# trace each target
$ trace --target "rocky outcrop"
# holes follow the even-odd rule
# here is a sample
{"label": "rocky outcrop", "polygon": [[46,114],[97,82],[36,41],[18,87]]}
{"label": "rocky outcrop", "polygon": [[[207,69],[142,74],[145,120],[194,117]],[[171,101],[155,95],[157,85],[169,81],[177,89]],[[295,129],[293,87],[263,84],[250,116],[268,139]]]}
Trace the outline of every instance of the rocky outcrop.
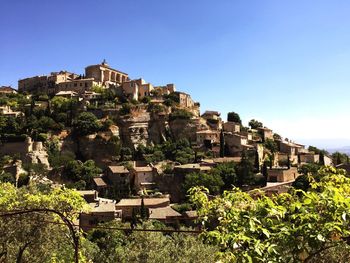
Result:
{"label": "rocky outcrop", "polygon": [[151,114],[152,117],[148,125],[149,128],[148,131],[150,143],[151,142],[155,144],[159,144],[167,140],[167,138],[169,135],[169,125],[167,119],[167,115],[163,114]]}
{"label": "rocky outcrop", "polygon": [[23,162],[28,163],[40,163],[45,165],[49,168],[50,166],[48,160],[48,155],[46,150],[42,142],[34,141],[29,137],[24,140],[26,141],[8,142],[2,143],[0,147],[0,155],[2,156],[6,155],[13,156],[18,156]]}
{"label": "rocky outcrop", "polygon": [[190,120],[184,119],[177,119],[170,121],[169,120],[169,125],[171,133],[174,139],[177,140],[182,138],[186,138],[187,139],[191,142],[195,142],[196,140],[196,132],[199,130],[203,130],[208,129],[208,125],[207,127],[201,120],[201,118],[195,118],[193,119],[188,119]]}
{"label": "rocky outcrop", "polygon": [[139,112],[135,113],[130,116],[127,116],[118,120],[118,125],[120,129],[119,131],[121,140],[122,140],[123,146],[126,146],[132,149],[136,148],[140,145],[146,145],[149,141],[149,133],[148,135],[149,128],[150,114],[144,110]]}

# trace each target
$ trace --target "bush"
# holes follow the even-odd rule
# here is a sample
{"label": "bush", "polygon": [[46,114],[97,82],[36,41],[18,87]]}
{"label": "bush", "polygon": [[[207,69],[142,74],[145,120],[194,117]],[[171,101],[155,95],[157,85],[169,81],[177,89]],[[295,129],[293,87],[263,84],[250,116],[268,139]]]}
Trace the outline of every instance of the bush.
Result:
{"label": "bush", "polygon": [[176,110],[172,112],[169,116],[169,120],[173,120],[178,119],[188,120],[192,118],[193,114],[190,112],[184,109],[176,109]]}
{"label": "bush", "polygon": [[125,115],[130,114],[131,110],[131,105],[128,103],[124,103],[123,102],[122,107],[119,111],[120,116],[121,115]]}

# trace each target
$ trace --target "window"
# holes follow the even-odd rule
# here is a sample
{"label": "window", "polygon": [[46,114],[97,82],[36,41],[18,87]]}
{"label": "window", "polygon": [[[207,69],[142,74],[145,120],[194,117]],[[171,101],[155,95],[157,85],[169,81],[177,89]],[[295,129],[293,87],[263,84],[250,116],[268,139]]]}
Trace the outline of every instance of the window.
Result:
{"label": "window", "polygon": [[77,83],[74,83],[74,87],[77,87]]}

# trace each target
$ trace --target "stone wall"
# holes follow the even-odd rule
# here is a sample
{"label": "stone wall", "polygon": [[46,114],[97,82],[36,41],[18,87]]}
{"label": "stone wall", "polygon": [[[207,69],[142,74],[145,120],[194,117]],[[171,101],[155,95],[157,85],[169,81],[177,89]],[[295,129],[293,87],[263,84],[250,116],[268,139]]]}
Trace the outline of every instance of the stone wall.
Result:
{"label": "stone wall", "polygon": [[286,182],[295,180],[299,175],[299,174],[296,167],[292,167],[289,169],[269,169],[268,172],[268,181],[271,182]]}

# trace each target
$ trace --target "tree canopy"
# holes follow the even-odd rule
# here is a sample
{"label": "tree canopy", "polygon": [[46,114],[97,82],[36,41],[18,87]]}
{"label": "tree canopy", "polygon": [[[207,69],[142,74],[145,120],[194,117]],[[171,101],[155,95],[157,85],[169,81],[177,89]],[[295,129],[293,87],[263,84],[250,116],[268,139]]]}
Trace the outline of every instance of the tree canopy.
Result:
{"label": "tree canopy", "polygon": [[263,123],[257,120],[253,119],[251,120],[250,120],[248,124],[249,124],[249,125],[252,129],[256,129],[262,127],[263,127]]}
{"label": "tree canopy", "polygon": [[[196,187],[190,190],[191,200],[197,207],[200,218],[207,231],[203,235],[207,243],[221,246],[221,259],[226,262],[324,262],[324,257],[333,258],[332,262],[336,262],[345,255],[339,255],[334,248],[348,248],[348,242],[350,222],[350,179],[345,177],[345,171],[336,169],[332,167],[322,167],[318,173],[321,179],[318,183],[314,180],[310,182],[311,186],[307,191],[291,189],[290,193],[285,193],[268,197],[262,192],[257,190],[250,193],[244,192],[236,188],[212,199],[208,199],[208,190],[201,187]],[[335,257],[332,253],[336,253]]]}
{"label": "tree canopy", "polygon": [[45,212],[30,212],[22,214],[10,215],[8,214],[19,211],[43,210],[48,209],[56,211],[72,222],[77,219],[79,212],[88,211],[89,207],[86,203],[76,191],[62,188],[51,189],[44,186],[35,186],[16,188],[11,184],[7,183],[0,183],[0,208],[1,212],[0,221],[0,230],[2,234],[0,236],[0,262],[72,262],[74,253],[72,242],[71,234],[67,226],[63,222],[60,216],[55,213]]}
{"label": "tree canopy", "polygon": [[227,116],[227,120],[232,122],[236,122],[237,123],[242,124],[241,118],[240,117],[238,113],[234,112],[229,112]]}

